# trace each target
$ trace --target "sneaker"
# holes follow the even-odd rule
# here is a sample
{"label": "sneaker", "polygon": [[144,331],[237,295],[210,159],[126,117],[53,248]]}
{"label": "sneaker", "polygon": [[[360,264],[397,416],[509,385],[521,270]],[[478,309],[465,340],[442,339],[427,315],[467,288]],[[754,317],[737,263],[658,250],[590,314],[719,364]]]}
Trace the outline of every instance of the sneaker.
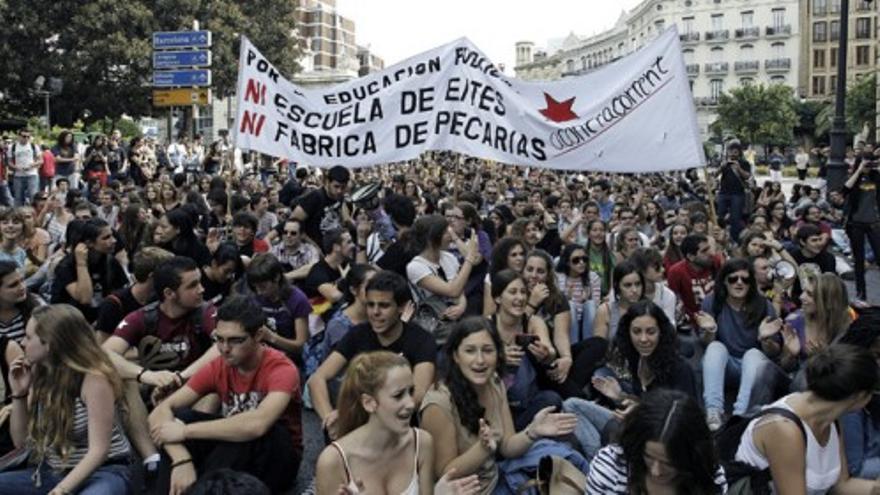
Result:
{"label": "sneaker", "polygon": [[720,429],[723,425],[723,412],[716,409],[707,409],[706,418],[707,424],[711,432],[715,432]]}

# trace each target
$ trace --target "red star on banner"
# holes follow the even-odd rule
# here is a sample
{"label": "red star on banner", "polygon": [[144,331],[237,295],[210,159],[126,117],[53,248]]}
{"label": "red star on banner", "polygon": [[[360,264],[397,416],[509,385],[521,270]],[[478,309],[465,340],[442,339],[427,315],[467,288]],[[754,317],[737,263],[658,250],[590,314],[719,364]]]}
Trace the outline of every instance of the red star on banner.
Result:
{"label": "red star on banner", "polygon": [[552,96],[545,92],[544,95],[547,107],[547,108],[539,110],[541,114],[545,116],[548,119],[555,122],[563,122],[576,119],[578,117],[571,109],[576,96],[561,102],[555,100]]}

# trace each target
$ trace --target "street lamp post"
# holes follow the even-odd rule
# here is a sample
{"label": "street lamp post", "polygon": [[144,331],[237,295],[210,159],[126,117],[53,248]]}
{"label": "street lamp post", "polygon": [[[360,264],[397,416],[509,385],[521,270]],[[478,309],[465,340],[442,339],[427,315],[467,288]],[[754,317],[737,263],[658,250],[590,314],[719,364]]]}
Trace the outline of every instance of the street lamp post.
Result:
{"label": "street lamp post", "polygon": [[841,0],[841,12],[838,54],[837,59],[837,86],[835,90],[835,111],[830,132],[830,156],[827,165],[827,172],[828,192],[840,189],[845,181],[848,172],[846,163],[844,162],[846,145],[845,99],[846,95],[846,74],[848,43],[849,0]]}

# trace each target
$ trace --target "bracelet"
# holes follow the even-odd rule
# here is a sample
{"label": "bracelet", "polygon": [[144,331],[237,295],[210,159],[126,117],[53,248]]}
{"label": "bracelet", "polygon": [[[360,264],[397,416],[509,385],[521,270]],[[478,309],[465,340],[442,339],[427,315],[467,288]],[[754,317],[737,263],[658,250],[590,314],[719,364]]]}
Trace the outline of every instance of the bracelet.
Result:
{"label": "bracelet", "polygon": [[19,400],[26,399],[28,396],[28,392],[25,392],[18,395],[10,395],[7,397],[13,400]]}
{"label": "bracelet", "polygon": [[175,373],[180,380],[181,382],[182,385],[186,380],[180,371],[175,371]]}
{"label": "bracelet", "polygon": [[189,463],[193,463],[192,458],[188,458],[174,462],[171,466],[172,469]]}
{"label": "bracelet", "polygon": [[538,311],[539,308],[538,307],[533,305],[530,303],[528,303],[527,306],[535,311]]}
{"label": "bracelet", "polygon": [[136,377],[136,381],[139,383],[142,383],[141,377],[148,371],[146,367],[142,367],[142,368]]}
{"label": "bracelet", "polygon": [[540,438],[536,436],[532,436],[531,430],[529,425],[524,431],[525,434],[529,440],[533,442],[537,441]]}

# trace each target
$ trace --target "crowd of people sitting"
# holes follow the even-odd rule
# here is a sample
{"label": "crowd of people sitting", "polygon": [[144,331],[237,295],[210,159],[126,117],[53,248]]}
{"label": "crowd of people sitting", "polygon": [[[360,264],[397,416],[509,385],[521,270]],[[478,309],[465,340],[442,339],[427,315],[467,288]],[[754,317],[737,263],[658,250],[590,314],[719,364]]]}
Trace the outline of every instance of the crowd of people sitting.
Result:
{"label": "crowd of people sitting", "polygon": [[[872,493],[880,488],[880,403],[873,397],[880,378],[880,312],[866,303],[866,238],[876,254],[880,248],[880,174],[873,148],[858,149],[845,188],[827,195],[804,182],[787,195],[775,180],[756,188],[753,169],[735,142],[718,169],[638,175],[567,173],[510,166],[435,151],[411,162],[353,170],[337,166],[322,171],[259,157],[239,165],[212,152],[193,165],[175,162],[137,138],[127,145],[111,135],[115,166],[76,151],[67,132],[41,157],[24,130],[17,146],[4,148],[2,165],[19,179],[51,158],[70,167],[31,188],[30,179],[14,183],[16,205],[0,211],[0,494],[285,493],[304,485],[317,494],[392,493],[484,494],[517,492],[531,482],[544,493],[646,494],[769,493]],[[304,458],[303,436],[323,437],[327,445],[317,458]],[[317,414],[323,431],[304,431],[303,414]],[[300,463],[314,464],[315,480],[297,479]],[[853,299],[840,275],[856,278]]]}

